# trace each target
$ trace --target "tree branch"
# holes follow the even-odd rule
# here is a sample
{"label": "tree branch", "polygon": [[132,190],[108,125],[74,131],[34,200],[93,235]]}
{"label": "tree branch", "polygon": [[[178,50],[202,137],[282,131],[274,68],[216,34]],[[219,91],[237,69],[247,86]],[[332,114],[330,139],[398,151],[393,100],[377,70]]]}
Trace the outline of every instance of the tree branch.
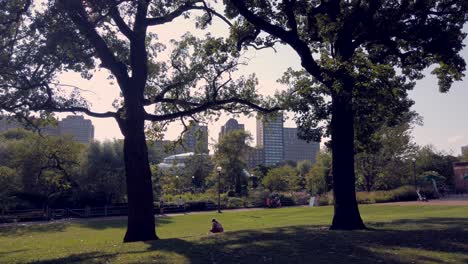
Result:
{"label": "tree branch", "polygon": [[117,113],[109,111],[107,112],[94,112],[86,108],[82,107],[67,107],[63,108],[53,107],[49,107],[51,108],[41,109],[36,109],[38,110],[42,110],[58,112],[73,112],[71,113],[79,112],[83,113],[89,116],[99,118],[116,118],[118,117]]}
{"label": "tree branch", "polygon": [[130,28],[125,22],[120,14],[120,13],[117,6],[115,5],[114,5],[110,7],[110,11],[109,14],[116,24],[119,29],[129,40],[133,39],[134,35],[134,33]]}
{"label": "tree branch", "polygon": [[238,98],[231,98],[227,99],[208,102],[201,104],[196,107],[189,109],[177,112],[178,113],[173,113],[161,115],[155,115],[146,113],[145,118],[146,120],[155,122],[169,120],[173,120],[178,118],[195,114],[211,109],[225,110],[229,108],[223,106],[231,104],[239,104],[244,105],[261,112],[269,113],[277,111],[282,110],[280,107],[266,108],[255,104],[249,101]]}
{"label": "tree branch", "polygon": [[[210,16],[210,20],[213,15],[219,18],[223,21],[230,26],[234,25],[225,17],[221,14],[217,12],[213,9],[208,7],[204,0],[197,0],[195,1],[190,1],[180,6],[172,12],[160,17],[147,18],[147,26],[153,26],[168,23],[180,16],[185,12],[192,10],[203,10],[207,12]],[[201,3],[204,5],[202,6],[198,6],[194,4]]]}
{"label": "tree branch", "polygon": [[288,20],[288,25],[291,29],[291,31],[295,34],[297,34],[297,23],[294,12],[294,8],[296,1],[294,0],[284,0],[283,2],[285,5],[284,9]]}
{"label": "tree branch", "polygon": [[240,0],[231,0],[231,3],[236,7],[240,14],[252,24],[271,35],[275,36],[279,38],[284,42],[288,43],[298,54],[301,58],[301,63],[304,68],[319,81],[331,85],[330,81],[325,81],[322,75],[323,72],[312,56],[312,52],[308,46],[308,44],[299,38],[299,36],[293,32],[288,31],[279,26],[271,24],[259,16],[255,14],[246,7],[244,1]]}
{"label": "tree branch", "polygon": [[[129,78],[126,66],[115,57],[113,53],[107,45],[103,38],[99,35],[94,26],[88,19],[86,12],[81,1],[79,0],[59,0],[59,2],[64,8],[73,22],[76,24],[79,29],[86,37],[91,43],[94,47],[96,51],[98,56],[102,62],[102,67],[109,69],[116,77],[118,82],[121,84],[123,83],[127,83]],[[124,84],[119,86],[124,87]]]}

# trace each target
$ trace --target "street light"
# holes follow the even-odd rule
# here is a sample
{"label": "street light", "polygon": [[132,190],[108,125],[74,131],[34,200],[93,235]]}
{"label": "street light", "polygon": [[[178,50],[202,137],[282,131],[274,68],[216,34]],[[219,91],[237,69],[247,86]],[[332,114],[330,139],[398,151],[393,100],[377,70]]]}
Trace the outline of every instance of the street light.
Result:
{"label": "street light", "polygon": [[195,180],[195,176],[191,176],[192,182],[192,184],[190,188],[191,190],[192,195],[194,193],[194,189],[196,188]]}
{"label": "street light", "polygon": [[219,165],[216,169],[218,173],[218,213],[221,213],[220,200],[221,187],[220,186],[221,175],[222,167],[220,166]]}
{"label": "street light", "polygon": [[416,159],[414,158],[410,159],[412,160],[413,170],[413,176],[414,186],[415,190],[417,190],[416,175]]}

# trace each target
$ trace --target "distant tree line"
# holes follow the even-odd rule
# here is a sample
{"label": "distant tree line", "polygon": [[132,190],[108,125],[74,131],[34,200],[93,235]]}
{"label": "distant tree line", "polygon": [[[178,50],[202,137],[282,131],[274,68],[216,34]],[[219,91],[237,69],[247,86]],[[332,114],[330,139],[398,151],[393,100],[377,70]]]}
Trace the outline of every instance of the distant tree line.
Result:
{"label": "distant tree line", "polygon": [[[3,211],[12,208],[80,207],[89,206],[101,206],[126,202],[126,186],[123,156],[123,141],[117,140],[100,142],[94,141],[87,145],[78,143],[67,137],[44,136],[25,130],[11,130],[0,135],[0,181],[2,185],[0,195]],[[160,161],[161,154],[154,148],[149,151],[150,163],[155,164]]]}

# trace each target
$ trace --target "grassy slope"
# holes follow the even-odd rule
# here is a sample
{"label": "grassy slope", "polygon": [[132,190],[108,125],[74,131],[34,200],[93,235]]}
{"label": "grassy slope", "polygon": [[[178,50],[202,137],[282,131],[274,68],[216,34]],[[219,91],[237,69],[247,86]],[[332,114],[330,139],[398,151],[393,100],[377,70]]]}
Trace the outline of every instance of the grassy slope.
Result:
{"label": "grassy slope", "polygon": [[[125,220],[101,220],[35,225],[24,227],[0,227],[0,263],[30,262],[45,263],[193,263],[400,263],[468,263],[468,207],[418,206],[383,206],[373,205],[361,207],[362,216],[372,231],[330,231],[325,228],[331,221],[332,207],[306,208],[291,208],[238,212],[226,212],[219,216],[213,213],[158,218],[158,234],[162,240],[144,243],[121,243],[125,230]],[[220,235],[206,235],[210,225],[210,219],[214,216],[220,220],[228,232]]]}

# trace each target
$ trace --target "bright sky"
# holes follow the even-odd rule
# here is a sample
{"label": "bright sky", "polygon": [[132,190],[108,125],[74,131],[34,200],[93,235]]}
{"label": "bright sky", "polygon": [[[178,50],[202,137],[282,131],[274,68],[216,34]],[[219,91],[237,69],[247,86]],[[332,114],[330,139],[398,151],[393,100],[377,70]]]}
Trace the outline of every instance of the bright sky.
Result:
{"label": "bright sky", "polygon": [[[418,82],[415,90],[410,92],[410,97],[416,101],[414,108],[424,119],[424,125],[415,129],[414,134],[415,142],[422,145],[433,144],[437,149],[446,151],[455,155],[460,154],[460,147],[468,144],[468,122],[466,118],[468,111],[468,80],[456,83],[448,94],[442,94],[438,92],[437,80],[432,76],[427,71],[426,78]],[[246,55],[250,60],[249,65],[240,69],[239,74],[247,75],[252,73],[256,74],[259,80],[258,90],[260,94],[271,95],[278,90],[285,88],[276,82],[288,67],[300,69],[300,63],[299,58],[293,50],[286,46],[277,46],[276,53],[271,49],[257,51],[249,50]],[[115,85],[110,85],[105,72],[98,72],[91,81],[83,80],[77,73],[67,73],[60,77],[61,83],[72,84],[91,91],[83,93],[91,104],[94,111],[103,111],[112,110],[111,104],[119,95],[119,88]],[[158,34],[160,41],[167,44],[170,39],[177,39],[188,31],[197,35],[205,35],[208,31],[214,36],[227,36],[227,27],[222,23],[218,21],[207,31],[196,30],[190,20],[179,19],[174,22],[153,28],[152,31]],[[116,138],[123,138],[113,118],[105,119],[91,118],[95,127],[95,139],[102,140]],[[215,143],[221,126],[231,117],[224,114],[218,121],[208,124],[210,143]],[[255,119],[240,116],[237,120],[245,125],[255,138]],[[171,125],[165,136],[166,139],[176,139],[180,134],[180,125],[176,123]],[[462,53],[463,58],[468,61],[468,50],[466,47]],[[287,120],[285,125],[289,127],[295,127],[293,120]],[[468,44],[468,40],[465,39],[465,44]],[[468,27],[464,27],[467,33]]]}

